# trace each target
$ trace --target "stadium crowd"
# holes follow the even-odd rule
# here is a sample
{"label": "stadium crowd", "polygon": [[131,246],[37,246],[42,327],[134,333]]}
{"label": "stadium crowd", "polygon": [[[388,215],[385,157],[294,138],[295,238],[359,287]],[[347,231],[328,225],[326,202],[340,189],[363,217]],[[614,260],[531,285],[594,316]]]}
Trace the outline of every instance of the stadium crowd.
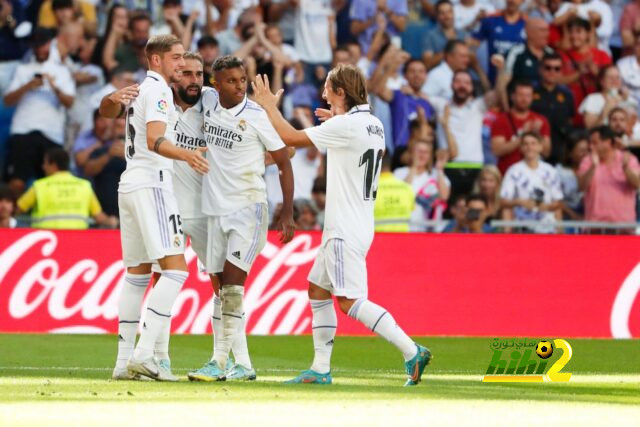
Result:
{"label": "stadium crowd", "polygon": [[[382,231],[491,232],[490,219],[537,221],[528,231],[555,232],[557,219],[633,223],[637,221],[640,174],[640,0],[547,0],[184,0],[0,0],[0,145],[3,181],[0,187],[0,227],[15,227],[15,214],[32,210],[33,226],[56,226],[46,220],[47,185],[32,185],[42,178],[83,189],[87,196],[87,215],[103,226],[117,227],[117,192],[119,177],[126,165],[124,153],[125,119],[105,119],[96,112],[102,96],[142,80],[145,74],[144,46],[151,35],[174,33],[188,50],[200,52],[205,64],[205,85],[212,86],[212,77],[207,68],[221,55],[232,54],[244,59],[250,80],[257,74],[268,74],[272,90],[285,89],[281,107],[285,117],[298,129],[316,124],[314,109],[324,106],[321,93],[328,70],[339,62],[358,66],[367,78],[372,109],[384,124],[387,144],[376,201],[376,229]],[[300,149],[292,159],[295,179],[295,216],[299,229],[318,230],[323,227],[325,156],[315,148]],[[265,176],[272,219],[277,218],[280,199],[277,167],[267,166]],[[91,181],[93,191],[74,180],[78,177]]]}

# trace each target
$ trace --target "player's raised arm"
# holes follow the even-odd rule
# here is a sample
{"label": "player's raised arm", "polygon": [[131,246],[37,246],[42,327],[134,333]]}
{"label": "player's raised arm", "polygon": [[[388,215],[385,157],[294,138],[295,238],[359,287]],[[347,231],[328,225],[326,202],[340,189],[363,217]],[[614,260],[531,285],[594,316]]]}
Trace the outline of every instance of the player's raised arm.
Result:
{"label": "player's raised arm", "polygon": [[139,95],[139,85],[134,83],[134,85],[128,86],[111,93],[102,98],[99,108],[99,112],[103,117],[112,118],[121,117],[125,114],[127,105]]}
{"label": "player's raised arm", "polygon": [[298,147],[303,147],[312,145],[312,143],[304,131],[296,129],[287,122],[278,109],[279,100],[283,92],[282,88],[275,94],[271,92],[267,75],[257,75],[255,81],[251,83],[254,91],[254,99],[266,112],[270,121],[273,125],[276,131],[287,146]]}
{"label": "player's raised arm", "polygon": [[176,146],[164,136],[166,129],[166,123],[161,121],[153,121],[147,123],[146,127],[147,133],[147,145],[149,149],[165,157],[175,160],[179,160],[187,162],[189,166],[199,173],[204,174],[208,173],[208,161],[203,157],[203,153],[206,152],[206,148],[202,147],[194,151],[189,150]]}

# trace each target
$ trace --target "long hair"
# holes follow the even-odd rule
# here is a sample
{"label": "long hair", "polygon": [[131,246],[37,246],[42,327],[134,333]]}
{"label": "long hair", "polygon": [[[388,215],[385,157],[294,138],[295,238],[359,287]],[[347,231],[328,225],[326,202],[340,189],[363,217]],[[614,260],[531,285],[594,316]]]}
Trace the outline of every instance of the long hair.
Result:
{"label": "long hair", "polygon": [[343,89],[345,93],[345,97],[346,109],[349,110],[355,106],[368,103],[367,99],[368,97],[366,85],[366,80],[360,69],[350,64],[339,64],[329,72],[327,77],[332,89],[335,93],[339,89]]}
{"label": "long hair", "polygon": [[[483,175],[487,174],[492,176],[496,179],[497,183],[496,193],[493,200],[490,202],[494,202],[496,207],[500,205],[500,191],[502,180],[502,175],[500,171],[496,166],[492,165],[485,165],[481,170],[476,179],[473,188],[472,192],[477,194],[481,194],[480,181]],[[489,202],[489,200],[486,201]]]}

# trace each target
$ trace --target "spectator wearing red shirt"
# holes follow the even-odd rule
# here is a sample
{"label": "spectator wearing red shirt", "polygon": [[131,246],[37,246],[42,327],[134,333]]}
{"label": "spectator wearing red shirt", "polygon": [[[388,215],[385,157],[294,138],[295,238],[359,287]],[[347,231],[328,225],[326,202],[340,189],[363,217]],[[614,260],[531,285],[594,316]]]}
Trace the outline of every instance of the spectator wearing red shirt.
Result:
{"label": "spectator wearing red shirt", "polygon": [[549,123],[545,117],[530,110],[533,99],[534,89],[532,83],[525,81],[516,81],[513,86],[513,91],[510,98],[511,102],[511,111],[500,113],[491,128],[491,146],[493,154],[498,158],[498,167],[503,175],[509,167],[523,158],[520,149],[519,136],[525,132],[536,132],[541,135],[542,149],[542,155],[546,158],[551,154],[550,129]]}
{"label": "spectator wearing red shirt", "polygon": [[640,166],[637,159],[627,151],[622,151],[614,145],[614,132],[607,126],[599,126],[592,129],[589,137],[591,148],[591,155],[584,158],[581,163],[578,172],[579,188],[584,191],[585,209],[585,219],[589,221],[636,222],[636,202],[637,190],[640,185]]}
{"label": "spectator wearing red shirt", "polygon": [[580,105],[586,96],[598,90],[597,79],[600,68],[607,65],[612,64],[612,60],[607,53],[592,46],[589,42],[589,38],[591,26],[590,22],[580,18],[573,18],[567,25],[570,43],[571,48],[562,53],[563,61],[563,73],[564,77],[561,83],[568,84],[573,94],[575,116],[574,114],[574,124],[582,124],[581,116],[577,112]]}
{"label": "spectator wearing red shirt", "polygon": [[623,55],[633,54],[633,50],[635,42],[634,34],[640,30],[640,0],[633,0],[624,7],[619,24],[623,47]]}

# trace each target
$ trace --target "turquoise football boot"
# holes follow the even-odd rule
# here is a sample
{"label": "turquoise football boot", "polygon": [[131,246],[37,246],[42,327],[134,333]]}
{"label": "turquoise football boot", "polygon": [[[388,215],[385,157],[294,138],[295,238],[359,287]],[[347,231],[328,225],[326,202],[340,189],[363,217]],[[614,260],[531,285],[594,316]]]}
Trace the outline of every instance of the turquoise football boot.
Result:
{"label": "turquoise football boot", "polygon": [[404,386],[412,386],[417,385],[420,381],[425,368],[430,362],[432,358],[432,355],[429,349],[423,346],[416,344],[417,350],[417,354],[410,360],[405,362],[405,366],[406,372],[409,377]]}
{"label": "turquoise football boot", "polygon": [[328,385],[332,383],[332,378],[330,372],[323,374],[316,372],[312,370],[306,370],[301,372],[301,374],[294,378],[290,380],[285,381],[285,384],[313,384]]}
{"label": "turquoise football boot", "polygon": [[202,367],[194,371],[189,372],[187,375],[190,381],[202,381],[206,382],[221,381],[225,381],[226,378],[225,371],[221,369],[216,361],[209,361]]}
{"label": "turquoise football boot", "polygon": [[256,372],[254,368],[249,369],[240,364],[236,364],[226,371],[226,380],[242,380],[251,381],[256,380]]}

